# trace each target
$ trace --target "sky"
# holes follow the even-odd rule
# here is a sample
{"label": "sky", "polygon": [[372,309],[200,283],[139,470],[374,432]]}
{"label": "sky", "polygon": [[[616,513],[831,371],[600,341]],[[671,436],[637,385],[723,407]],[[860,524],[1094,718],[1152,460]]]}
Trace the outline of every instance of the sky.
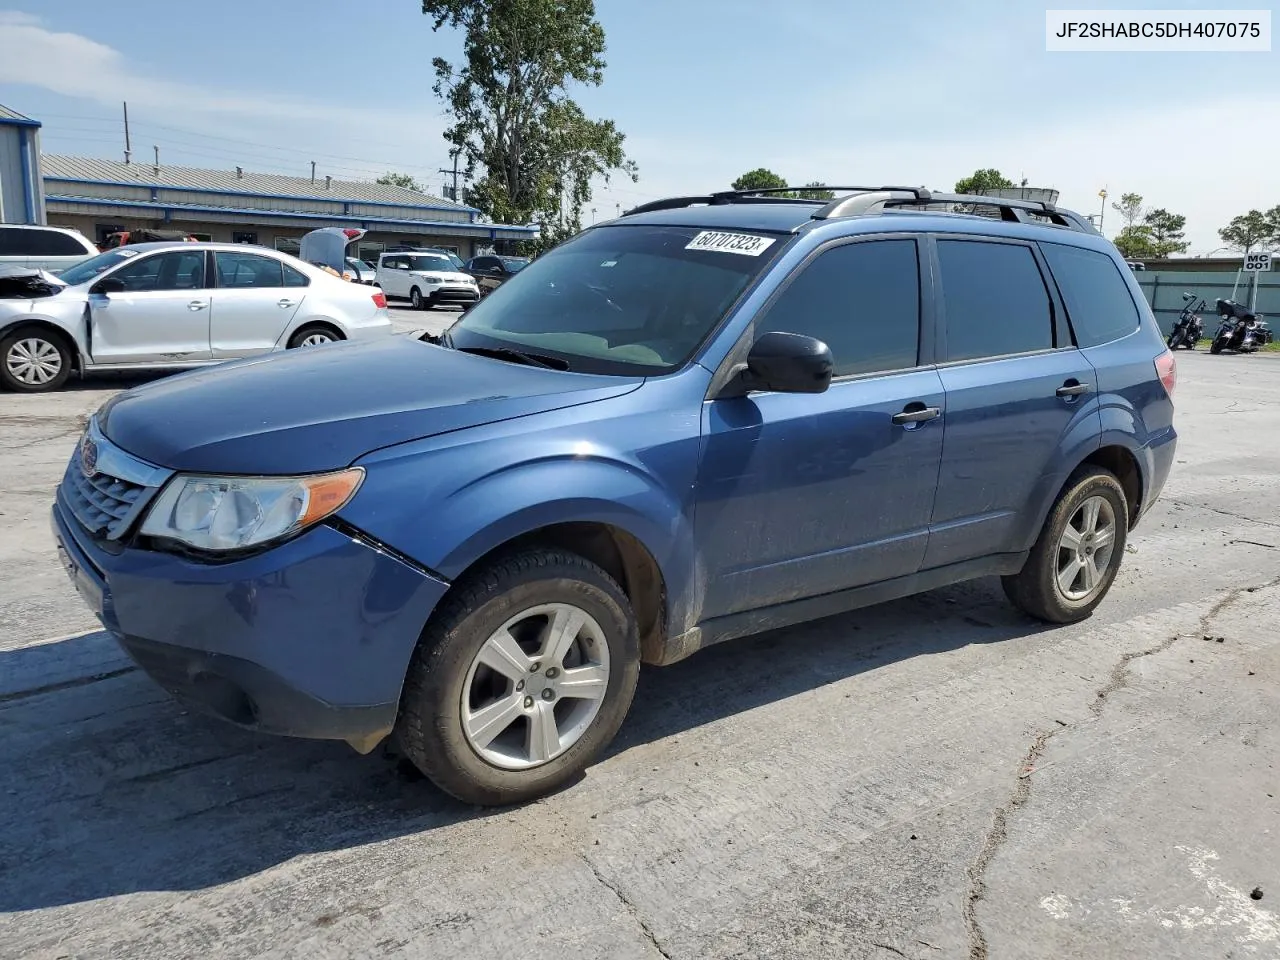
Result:
{"label": "sky", "polygon": [[[744,171],[764,165],[796,183],[864,184],[905,183],[947,189],[977,168],[995,167],[1017,183],[1059,189],[1061,206],[1098,214],[1101,188],[1110,191],[1104,230],[1113,236],[1120,218],[1108,205],[1125,191],[1186,217],[1190,254],[1207,254],[1222,245],[1216,231],[1238,213],[1280,205],[1280,53],[1046,53],[1044,5],[1017,0],[908,0],[870,5],[830,0],[595,0],[608,45],[603,85],[571,91],[589,115],[615,120],[641,176],[598,185],[586,223],[656,197],[724,189]],[[42,145],[47,153],[123,158],[122,101],[128,100],[134,159],[149,162],[157,145],[162,163],[307,175],[368,180],[390,169],[412,173],[438,193],[449,158],[443,107],[432,92],[432,57],[459,58],[462,37],[450,30],[434,33],[417,0],[220,0],[211,6],[168,0],[0,0],[0,102],[43,122]],[[1241,4],[1130,2],[1116,8],[1237,9]]]}

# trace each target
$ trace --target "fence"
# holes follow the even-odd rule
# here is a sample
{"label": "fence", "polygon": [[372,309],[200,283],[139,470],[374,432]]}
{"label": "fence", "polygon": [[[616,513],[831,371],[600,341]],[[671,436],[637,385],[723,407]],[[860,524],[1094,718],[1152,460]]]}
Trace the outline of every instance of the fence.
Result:
{"label": "fence", "polygon": [[1273,317],[1280,315],[1280,273],[1240,273],[1238,286],[1235,273],[1166,271],[1139,271],[1135,276],[1164,333],[1171,332],[1174,322],[1184,305],[1182,293],[1191,293],[1198,299],[1203,298],[1207,305],[1202,313],[1207,333],[1213,331],[1212,323],[1216,316],[1215,299],[1230,298],[1235,287],[1235,301],[1249,305],[1252,299],[1254,276],[1258,279],[1256,309],[1258,313]]}

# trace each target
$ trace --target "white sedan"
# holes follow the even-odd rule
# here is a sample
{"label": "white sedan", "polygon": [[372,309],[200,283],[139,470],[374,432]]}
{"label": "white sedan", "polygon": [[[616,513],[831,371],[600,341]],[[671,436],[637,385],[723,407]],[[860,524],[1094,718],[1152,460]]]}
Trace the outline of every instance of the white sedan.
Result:
{"label": "white sedan", "polygon": [[47,274],[27,292],[0,294],[0,384],[15,391],[50,391],[63,385],[71,372],[193,368],[284,349],[392,335],[392,328],[382,291],[346,281],[289,255],[266,248],[235,244],[164,242],[117,247],[66,270],[57,279]]}

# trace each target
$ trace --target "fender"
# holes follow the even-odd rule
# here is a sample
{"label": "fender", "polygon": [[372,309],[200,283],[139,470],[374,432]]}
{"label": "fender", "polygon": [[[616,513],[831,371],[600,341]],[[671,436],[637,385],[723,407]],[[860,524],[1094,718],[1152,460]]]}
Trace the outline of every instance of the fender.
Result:
{"label": "fender", "polygon": [[1029,550],[1039,535],[1046,518],[1066,480],[1077,467],[1100,448],[1099,429],[1102,398],[1094,398],[1080,409],[1061,437],[1058,450],[1050,463],[1060,465],[1059,469],[1042,475],[1033,488],[1026,509],[1022,512],[1017,534],[1010,546],[1011,551]]}
{"label": "fender", "polygon": [[[693,490],[700,434],[696,406],[691,410],[660,395],[653,406],[631,394],[596,402],[587,418],[581,406],[488,425],[372,453],[356,462],[368,470],[359,494],[338,513],[341,519],[451,582],[492,550],[541,528],[562,523],[600,523],[626,532],[648,551],[662,576],[666,591],[667,635],[677,635],[697,620],[703,594],[693,534]],[[653,392],[705,390],[704,376],[687,390],[674,383]],[[624,450],[615,445],[619,438],[626,439]]]}

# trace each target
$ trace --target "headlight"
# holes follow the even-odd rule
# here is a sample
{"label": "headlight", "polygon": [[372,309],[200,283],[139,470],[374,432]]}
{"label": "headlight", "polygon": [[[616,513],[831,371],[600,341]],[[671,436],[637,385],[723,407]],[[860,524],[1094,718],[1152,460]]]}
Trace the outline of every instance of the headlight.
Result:
{"label": "headlight", "polygon": [[148,512],[141,530],[142,535],[171,539],[205,551],[233,551],[288,537],[333,514],[350,500],[365,477],[363,468],[356,467],[333,473],[298,477],[230,477],[179,475],[169,481]]}

